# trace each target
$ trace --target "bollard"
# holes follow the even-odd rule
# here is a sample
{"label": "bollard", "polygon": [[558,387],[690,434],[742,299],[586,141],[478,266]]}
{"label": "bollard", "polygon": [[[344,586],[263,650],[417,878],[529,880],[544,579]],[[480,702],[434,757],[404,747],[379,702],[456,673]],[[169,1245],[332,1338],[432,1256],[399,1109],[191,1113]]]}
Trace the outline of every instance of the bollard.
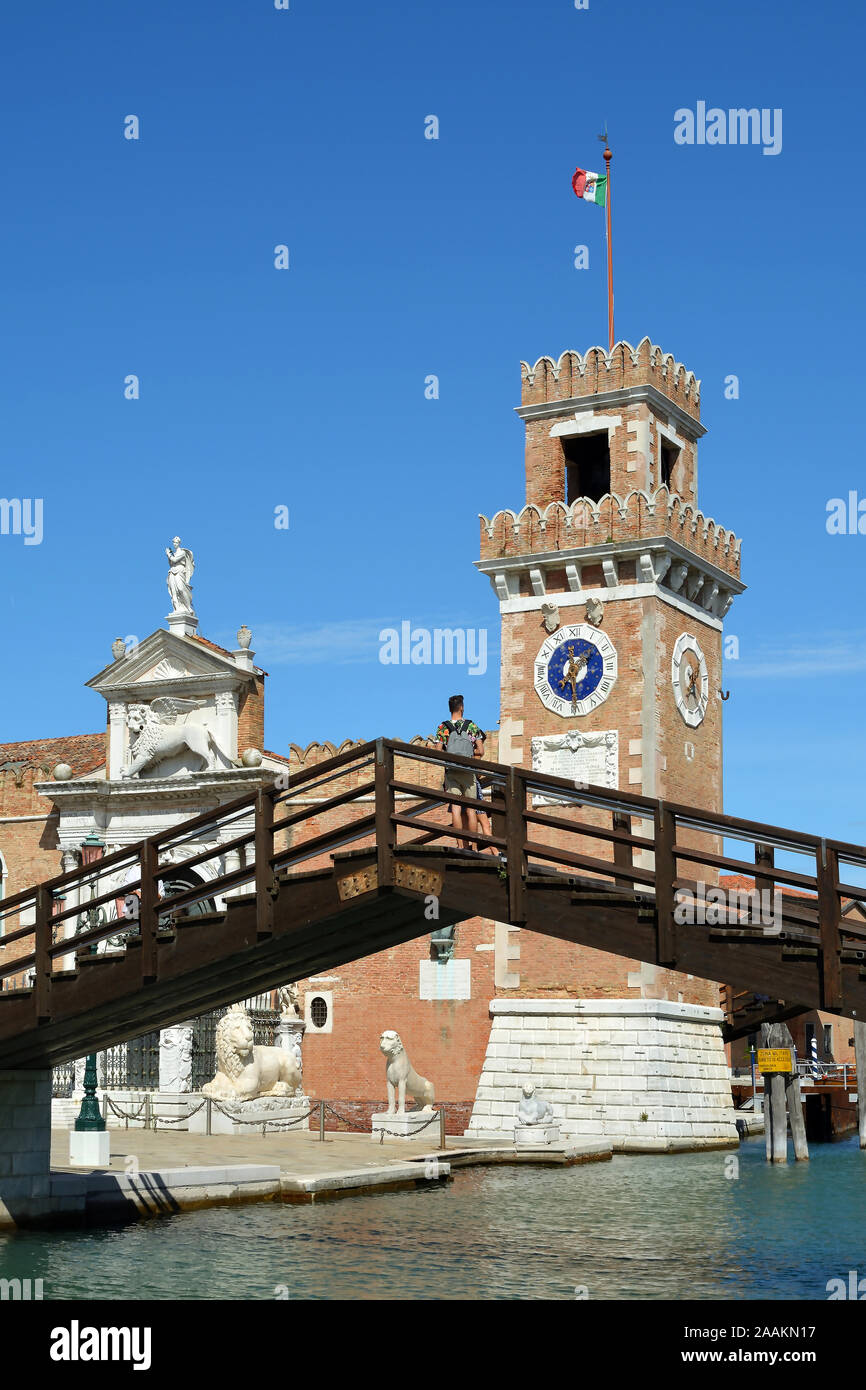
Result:
{"label": "bollard", "polygon": [[[145,1103],[144,1108],[145,1112],[144,1117],[144,1126],[145,1130],[150,1129],[151,1125],[152,1113],[151,1096],[150,1092],[145,1092]],[[154,1123],[154,1130],[156,1127]]]}
{"label": "bollard", "polygon": [[444,1151],[446,1147],[446,1121],[444,1105],[441,1105],[439,1113],[440,1148]]}
{"label": "bollard", "polygon": [[210,1136],[212,1133],[211,1123],[212,1115],[212,1103],[210,1098],[207,1098],[206,1103],[206,1135]]}
{"label": "bollard", "polygon": [[320,1100],[319,1107],[319,1137],[321,1142],[325,1142],[325,1104],[323,1100]]}

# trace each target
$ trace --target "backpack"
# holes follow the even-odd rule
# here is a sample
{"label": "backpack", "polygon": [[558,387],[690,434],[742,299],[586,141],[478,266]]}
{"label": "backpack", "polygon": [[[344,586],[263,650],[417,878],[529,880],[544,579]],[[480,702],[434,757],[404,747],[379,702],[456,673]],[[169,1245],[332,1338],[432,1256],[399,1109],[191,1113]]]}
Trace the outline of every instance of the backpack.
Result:
{"label": "backpack", "polygon": [[468,757],[474,757],[474,739],[468,732],[469,721],[464,718],[455,724],[450,721],[445,721],[449,731],[446,747],[446,751],[459,756]]}

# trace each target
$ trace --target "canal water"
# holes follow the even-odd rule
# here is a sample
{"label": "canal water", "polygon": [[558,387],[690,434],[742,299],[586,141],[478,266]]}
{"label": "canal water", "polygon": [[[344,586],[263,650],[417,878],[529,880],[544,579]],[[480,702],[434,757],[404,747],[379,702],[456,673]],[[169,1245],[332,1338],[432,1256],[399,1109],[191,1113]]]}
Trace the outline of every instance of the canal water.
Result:
{"label": "canal water", "polygon": [[569,1168],[497,1167],[458,1170],[449,1186],[360,1197],[311,1206],[257,1205],[186,1213],[115,1229],[0,1235],[0,1278],[42,1278],[44,1299],[515,1299],[778,1300],[826,1299],[829,1279],[866,1276],[866,1157],[854,1139],[812,1148],[811,1162],[771,1168],[765,1161],[763,1139],[748,1140],[737,1152],[668,1156],[615,1156],[611,1162]]}

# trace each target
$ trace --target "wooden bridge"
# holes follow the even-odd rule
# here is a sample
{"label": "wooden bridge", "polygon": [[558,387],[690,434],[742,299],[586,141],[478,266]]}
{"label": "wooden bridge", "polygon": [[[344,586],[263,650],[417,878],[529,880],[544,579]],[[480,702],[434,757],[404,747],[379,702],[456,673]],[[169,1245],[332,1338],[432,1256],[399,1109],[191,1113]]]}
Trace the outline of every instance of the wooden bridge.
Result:
{"label": "wooden bridge", "polygon": [[[866,923],[857,908],[865,890],[851,881],[866,867],[864,848],[797,832],[485,761],[464,759],[415,745],[379,738],[292,776],[290,787],[263,789],[0,902],[0,1069],[52,1066],[288,981],[319,973],[476,915],[725,984],[733,998],[727,1036],[751,1032],[762,1022],[817,1008],[866,1019]],[[753,877],[758,891],[781,892],[781,912],[771,924],[756,923],[742,904],[700,908],[720,871]],[[445,763],[472,768],[490,792],[490,802],[449,795],[440,788]],[[475,849],[457,847],[447,811],[449,802],[491,813],[491,833],[464,834]],[[166,895],[162,888],[179,850],[184,869],[209,867],[213,875],[197,887]],[[70,935],[86,914],[125,900],[130,914]],[[231,872],[216,872],[233,850],[247,863]],[[184,846],[204,836],[208,847],[184,858]],[[439,901],[435,925],[424,910],[431,894]],[[745,859],[724,852],[729,843],[746,845]],[[202,905],[222,897],[224,911],[202,911]]]}

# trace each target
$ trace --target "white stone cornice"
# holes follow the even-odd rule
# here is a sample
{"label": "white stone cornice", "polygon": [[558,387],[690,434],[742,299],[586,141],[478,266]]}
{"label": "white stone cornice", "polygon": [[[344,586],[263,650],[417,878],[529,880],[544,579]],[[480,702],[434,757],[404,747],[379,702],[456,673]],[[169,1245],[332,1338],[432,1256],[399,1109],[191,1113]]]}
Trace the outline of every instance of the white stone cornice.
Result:
{"label": "white stone cornice", "polygon": [[516,407],[515,411],[522,420],[536,420],[596,411],[610,407],[627,406],[643,402],[647,403],[659,417],[675,421],[678,429],[690,440],[696,441],[706,433],[707,428],[656,387],[647,383],[608,391],[595,392],[589,395]]}
{"label": "white stone cornice", "polygon": [[[674,606],[719,626],[734,598],[746,588],[742,582],[667,536],[646,539],[637,538],[609,542],[603,545],[476,561],[475,566],[490,578],[503,612],[533,611],[545,600],[568,606],[570,596],[599,597],[604,601],[643,597],[653,594]],[[589,563],[601,563],[605,588],[583,590],[583,566]],[[547,578],[550,572],[565,567],[567,590],[551,590]],[[635,583],[622,582],[623,562],[635,561]],[[531,598],[521,594],[521,578],[528,577],[532,591]],[[536,575],[544,576],[544,588],[540,588]]]}
{"label": "white stone cornice", "polygon": [[[588,588],[576,593],[557,593],[554,597],[561,611],[562,622],[567,621],[565,615],[573,610],[581,610],[586,601],[597,597],[606,607],[610,602],[631,601],[653,598],[720,632],[723,626],[721,617],[691,602],[661,585],[633,583],[612,588]],[[500,614],[514,614],[541,610],[543,604],[551,601],[551,597],[543,598],[532,595],[512,598],[500,603]]]}
{"label": "white stone cornice", "polygon": [[654,566],[655,570],[655,578],[656,582],[661,583],[665,578],[671,566],[673,559],[671,552],[666,552],[661,555],[656,557]]}
{"label": "white stone cornice", "polygon": [[637,563],[638,574],[643,583],[652,583],[656,581],[657,576],[651,553],[649,552],[644,552],[639,555]]}
{"label": "white stone cornice", "polygon": [[694,570],[688,576],[685,587],[686,595],[691,601],[696,601],[697,598],[704,585],[706,577],[704,573],[698,570]]}
{"label": "white stone cornice", "polygon": [[668,578],[671,589],[675,592],[679,592],[682,588],[689,570],[688,564],[682,561],[672,567]]}

